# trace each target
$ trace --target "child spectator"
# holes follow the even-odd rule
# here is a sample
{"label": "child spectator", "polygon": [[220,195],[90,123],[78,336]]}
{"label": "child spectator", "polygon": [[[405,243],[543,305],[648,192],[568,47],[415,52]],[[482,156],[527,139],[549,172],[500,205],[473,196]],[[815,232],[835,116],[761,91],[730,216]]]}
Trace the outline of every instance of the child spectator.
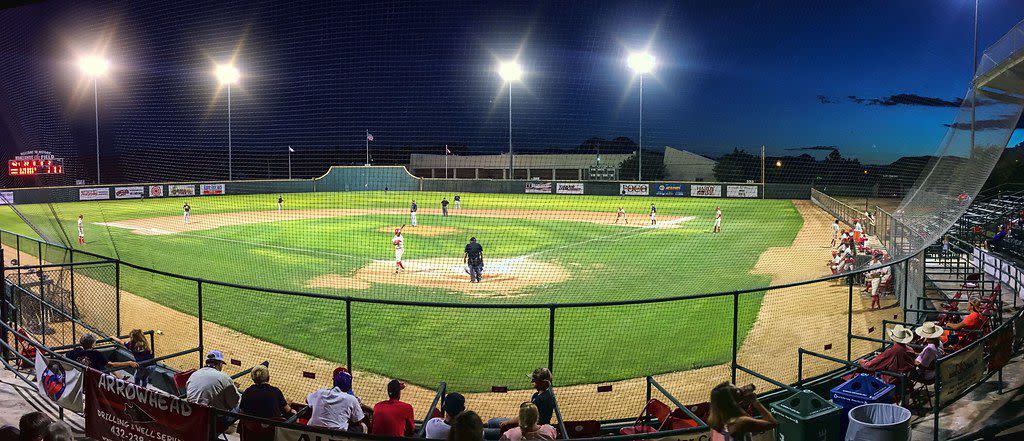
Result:
{"label": "child spectator", "polygon": [[[750,385],[741,389],[734,386],[727,382],[723,382],[714,388],[710,395],[710,413],[708,421],[709,426],[717,433],[723,435],[725,440],[747,440],[751,434],[773,429],[779,425],[772,414],[758,401],[754,391],[754,386]],[[752,404],[754,410],[763,418],[751,417],[742,409]]]}
{"label": "child spectator", "polygon": [[312,409],[312,413],[309,420],[308,425],[347,431],[362,432],[362,425],[365,415],[357,398],[351,394],[352,388],[352,377],[347,370],[340,369],[335,371],[332,388],[323,388],[308,395],[307,402]]}
{"label": "child spectator", "polygon": [[268,366],[258,365],[251,372],[253,384],[242,393],[239,408],[241,413],[258,417],[270,419],[280,418],[289,415],[293,412],[280,389],[269,384],[270,375]]}
{"label": "child spectator", "polygon": [[406,386],[396,378],[388,383],[387,388],[389,399],[376,404],[373,409],[373,415],[370,433],[376,435],[380,435],[397,437],[412,436],[414,431],[414,411],[411,405],[401,401],[401,392]]}
{"label": "child spectator", "polygon": [[427,439],[447,439],[450,431],[452,422],[455,418],[465,410],[465,400],[464,396],[458,393],[452,393],[445,396],[443,404],[444,418],[432,418],[424,425],[425,435]]}
{"label": "child spectator", "polygon": [[554,440],[558,434],[554,427],[548,424],[538,425],[539,414],[538,407],[529,401],[521,404],[519,412],[518,427],[510,429],[502,434],[500,440],[505,441],[536,440]]}
{"label": "child spectator", "polygon": [[464,411],[453,419],[447,441],[483,441],[483,422],[479,416],[474,411]]}
{"label": "child spectator", "polygon": [[149,382],[149,377],[156,366],[144,363],[153,359],[154,355],[146,338],[141,329],[133,329],[130,334],[130,340],[124,345],[133,355],[135,361],[138,365],[135,372],[134,379],[134,383],[139,386],[144,388],[148,386]]}

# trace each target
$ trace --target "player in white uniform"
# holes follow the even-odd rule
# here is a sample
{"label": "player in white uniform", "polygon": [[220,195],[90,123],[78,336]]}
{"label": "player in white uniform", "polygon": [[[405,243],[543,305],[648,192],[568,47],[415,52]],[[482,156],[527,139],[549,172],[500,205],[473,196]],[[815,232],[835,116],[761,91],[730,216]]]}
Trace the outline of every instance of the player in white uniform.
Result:
{"label": "player in white uniform", "polygon": [[835,219],[833,224],[832,225],[833,236],[832,239],[831,246],[835,247],[840,234],[840,227],[838,219]]}
{"label": "player in white uniform", "polygon": [[189,221],[190,213],[191,208],[188,203],[186,202],[183,206],[183,220],[186,225]]}
{"label": "player in white uniform", "polygon": [[655,225],[657,224],[656,217],[656,208],[654,204],[652,202],[651,206],[651,210],[650,215],[651,225]]}
{"label": "player in white uniform", "polygon": [[80,214],[77,220],[78,238],[78,244],[85,244],[84,231],[83,219],[83,215]]}
{"label": "player in white uniform", "polygon": [[721,225],[722,213],[720,207],[716,207],[715,217],[713,230],[713,234],[721,233]]}
{"label": "player in white uniform", "polygon": [[618,209],[616,218],[614,223],[617,224],[621,218],[622,219],[624,220],[625,224],[628,224],[628,217],[626,217],[626,214],[623,208],[624,207],[619,207]]}
{"label": "player in white uniform", "polygon": [[402,235],[402,228],[398,228],[395,230],[395,234],[392,239],[392,243],[395,249],[394,253],[396,266],[395,271],[396,275],[400,271],[405,269],[402,261],[402,257],[404,253],[404,238]]}

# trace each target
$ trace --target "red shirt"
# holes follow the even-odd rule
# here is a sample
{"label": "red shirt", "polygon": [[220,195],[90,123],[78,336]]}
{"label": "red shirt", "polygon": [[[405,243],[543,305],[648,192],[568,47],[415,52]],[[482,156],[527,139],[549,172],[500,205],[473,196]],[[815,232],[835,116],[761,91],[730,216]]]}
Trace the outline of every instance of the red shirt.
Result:
{"label": "red shirt", "polygon": [[397,399],[390,399],[378,403],[374,406],[370,434],[402,437],[413,430],[414,426],[414,418],[412,406]]}
{"label": "red shirt", "polygon": [[981,330],[986,322],[987,317],[980,313],[981,312],[973,311],[963,319],[962,323],[965,327],[965,329],[974,330]]}

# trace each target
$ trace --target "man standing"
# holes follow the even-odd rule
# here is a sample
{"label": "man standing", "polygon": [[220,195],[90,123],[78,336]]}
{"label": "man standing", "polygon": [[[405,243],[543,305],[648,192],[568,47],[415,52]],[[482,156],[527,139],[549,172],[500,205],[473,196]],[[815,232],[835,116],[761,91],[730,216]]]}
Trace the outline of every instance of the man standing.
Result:
{"label": "man standing", "polygon": [[417,227],[417,214],[418,208],[415,200],[412,200],[410,213],[411,221],[411,226],[415,227],[416,225]]}
{"label": "man standing", "polygon": [[833,224],[832,225],[832,229],[833,235],[832,239],[831,246],[835,247],[838,239],[840,235],[840,229],[839,220],[835,219]]}
{"label": "man standing", "polygon": [[413,408],[410,404],[401,401],[401,390],[405,388],[404,384],[396,379],[389,382],[387,386],[388,400],[377,403],[373,409],[370,432],[371,434],[398,437],[412,436],[415,430]]}
{"label": "man standing", "polygon": [[84,233],[83,219],[83,215],[79,214],[77,221],[78,237],[78,244],[85,244]]}
{"label": "man standing", "polygon": [[627,225],[628,223],[628,219],[625,212],[623,207],[619,207],[617,213],[616,218],[614,223],[618,225],[619,219],[623,219]]}
{"label": "man standing", "polygon": [[183,206],[183,216],[184,222],[186,225],[189,221],[190,213],[190,209],[191,209],[190,205],[186,202]]}
{"label": "man standing", "polygon": [[444,197],[441,202],[443,217],[447,217],[448,215],[448,210],[447,208],[449,204],[449,201]]}
{"label": "man standing", "polygon": [[402,228],[397,228],[395,231],[395,235],[392,240],[392,243],[395,249],[395,262],[396,264],[395,273],[398,274],[400,270],[405,270],[404,266],[402,262],[402,257],[404,253],[404,239],[402,235]]}
{"label": "man standing", "polygon": [[656,225],[657,221],[656,220],[656,208],[654,203],[651,204],[651,208],[650,215],[651,225]]}
{"label": "man standing", "polygon": [[457,193],[454,197],[454,205],[455,209],[461,209],[461,203],[460,205],[461,200],[459,195]]}
{"label": "man standing", "polygon": [[720,207],[716,207],[715,217],[714,221],[713,234],[717,234],[721,232],[721,225],[722,213]]}
{"label": "man standing", "polygon": [[469,244],[465,246],[464,263],[468,265],[471,284],[472,283],[478,283],[481,281],[483,266],[483,247],[478,243],[476,238],[472,237]]}
{"label": "man standing", "polygon": [[278,212],[281,213],[283,209],[283,196],[279,196],[277,203],[278,205]]}

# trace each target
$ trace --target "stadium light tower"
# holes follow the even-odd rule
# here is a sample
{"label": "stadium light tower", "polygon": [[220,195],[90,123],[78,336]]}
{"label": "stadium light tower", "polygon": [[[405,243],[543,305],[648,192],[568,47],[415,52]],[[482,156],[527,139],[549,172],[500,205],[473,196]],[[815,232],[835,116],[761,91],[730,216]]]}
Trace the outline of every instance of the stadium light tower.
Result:
{"label": "stadium light tower", "polygon": [[94,107],[95,121],[96,151],[96,183],[100,185],[100,156],[98,114],[98,78],[106,73],[109,68],[109,62],[104,58],[97,56],[86,56],[79,59],[79,67],[83,73],[92,78],[94,89]]}
{"label": "stadium light tower", "polygon": [[514,179],[513,168],[512,132],[512,90],[513,82],[521,80],[522,74],[522,70],[519,64],[515,61],[501,62],[498,68],[499,75],[508,83],[509,95],[509,174],[508,179]]}
{"label": "stadium light tower", "polygon": [[638,181],[642,181],[642,149],[643,141],[642,137],[643,93],[643,83],[644,75],[651,72],[655,66],[655,57],[647,52],[631,53],[627,59],[627,64],[639,77],[639,122],[638,163]]}
{"label": "stadium light tower", "polygon": [[228,127],[228,149],[229,181],[233,180],[232,147],[231,124],[231,91],[232,85],[237,83],[240,78],[240,71],[232,64],[221,64],[216,67],[215,74],[221,85],[226,87],[227,91]]}

